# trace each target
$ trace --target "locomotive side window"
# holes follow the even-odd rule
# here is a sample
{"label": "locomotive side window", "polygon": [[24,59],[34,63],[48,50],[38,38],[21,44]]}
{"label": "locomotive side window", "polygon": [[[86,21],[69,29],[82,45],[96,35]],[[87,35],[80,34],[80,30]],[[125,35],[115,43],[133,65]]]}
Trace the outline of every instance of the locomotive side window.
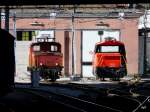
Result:
{"label": "locomotive side window", "polygon": [[40,51],[40,46],[36,46],[38,45],[34,46],[33,47],[33,51]]}

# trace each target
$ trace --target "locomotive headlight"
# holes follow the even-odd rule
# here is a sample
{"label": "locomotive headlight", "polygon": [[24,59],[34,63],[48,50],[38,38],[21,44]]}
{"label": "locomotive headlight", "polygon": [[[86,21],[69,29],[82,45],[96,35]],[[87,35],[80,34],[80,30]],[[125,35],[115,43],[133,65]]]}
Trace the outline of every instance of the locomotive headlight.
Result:
{"label": "locomotive headlight", "polygon": [[58,66],[58,63],[54,64],[57,66]]}
{"label": "locomotive headlight", "polygon": [[42,64],[44,63],[40,63],[40,66],[44,65]]}

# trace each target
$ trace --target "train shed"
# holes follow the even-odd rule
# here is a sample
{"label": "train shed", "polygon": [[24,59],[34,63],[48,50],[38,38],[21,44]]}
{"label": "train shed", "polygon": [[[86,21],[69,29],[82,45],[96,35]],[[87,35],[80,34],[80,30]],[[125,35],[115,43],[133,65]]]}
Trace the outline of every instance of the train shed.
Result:
{"label": "train shed", "polygon": [[[107,36],[112,36],[117,39],[125,43],[127,54],[127,60],[128,74],[131,75],[138,74],[140,65],[139,64],[139,46],[138,25],[139,17],[144,14],[141,10],[134,8],[129,9],[128,5],[124,4],[125,5],[110,5],[112,6],[108,5],[68,5],[64,6],[56,5],[44,6],[46,5],[33,7],[34,6],[14,7],[9,7],[8,9],[2,10],[2,15],[3,13],[5,17],[9,14],[9,18],[4,18],[1,21],[1,27],[4,28],[8,25],[7,30],[13,34],[16,38],[16,50],[16,57],[18,60],[20,56],[23,56],[22,59],[17,61],[18,66],[18,70],[22,69],[21,73],[23,73],[28,63],[28,59],[26,58],[28,54],[28,48],[30,44],[35,37],[39,35],[49,35],[54,38],[56,38],[56,41],[60,42],[62,46],[62,51],[64,56],[63,60],[64,66],[64,71],[63,69],[64,76],[68,76],[75,75],[83,77],[93,77],[91,63],[92,65],[92,56],[90,53],[94,48],[95,43],[99,41],[103,41]],[[97,34],[101,30],[102,35]],[[6,12],[9,10],[9,13]]]}

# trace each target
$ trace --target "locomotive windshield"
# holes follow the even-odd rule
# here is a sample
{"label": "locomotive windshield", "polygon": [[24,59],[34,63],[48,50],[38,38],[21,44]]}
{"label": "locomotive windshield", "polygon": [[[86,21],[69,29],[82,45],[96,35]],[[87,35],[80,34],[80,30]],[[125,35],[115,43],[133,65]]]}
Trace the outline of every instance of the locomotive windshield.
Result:
{"label": "locomotive windshield", "polygon": [[58,46],[56,45],[46,45],[40,44],[42,45],[37,45],[33,46],[33,51],[37,52],[41,51],[46,52],[60,52],[60,50]]}
{"label": "locomotive windshield", "polygon": [[34,46],[33,47],[33,51],[40,51],[40,46],[36,45]]}
{"label": "locomotive windshield", "polygon": [[107,53],[118,52],[125,55],[125,49],[123,45],[117,46],[105,46],[97,45],[95,49],[95,53]]}
{"label": "locomotive windshield", "polygon": [[53,52],[54,52],[58,51],[58,47],[54,45],[51,45],[50,49],[49,50]]}
{"label": "locomotive windshield", "polygon": [[101,52],[119,52],[119,46],[101,46]]}

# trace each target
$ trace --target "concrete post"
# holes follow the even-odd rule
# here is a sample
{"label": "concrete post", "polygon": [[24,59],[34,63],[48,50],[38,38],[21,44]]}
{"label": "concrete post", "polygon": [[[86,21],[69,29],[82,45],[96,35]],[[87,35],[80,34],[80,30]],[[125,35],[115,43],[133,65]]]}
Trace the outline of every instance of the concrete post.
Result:
{"label": "concrete post", "polygon": [[2,24],[1,19],[2,17],[1,12],[2,12],[0,8],[0,29],[1,27],[1,22]]}
{"label": "concrete post", "polygon": [[9,7],[6,7],[5,12],[5,30],[9,32]]}
{"label": "concrete post", "polygon": [[32,70],[31,73],[31,81],[32,87],[39,87],[40,75],[40,70]]}

